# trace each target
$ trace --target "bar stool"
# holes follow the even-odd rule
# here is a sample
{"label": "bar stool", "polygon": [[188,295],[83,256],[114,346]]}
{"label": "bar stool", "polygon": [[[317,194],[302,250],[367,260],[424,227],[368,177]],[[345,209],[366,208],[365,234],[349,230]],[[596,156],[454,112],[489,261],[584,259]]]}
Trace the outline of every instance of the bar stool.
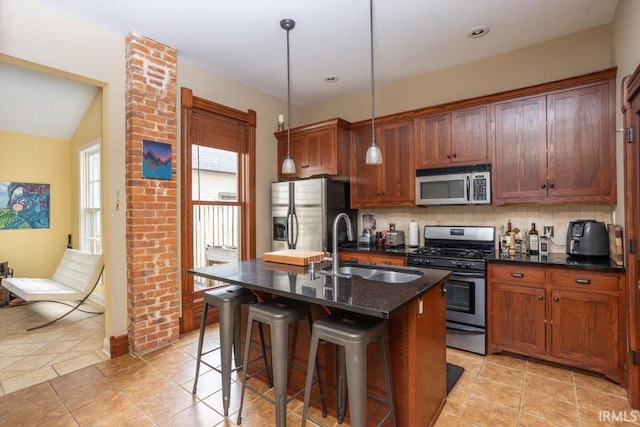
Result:
{"label": "bar stool", "polygon": [[[341,425],[344,419],[345,409],[345,389],[348,393],[352,427],[362,427],[366,425],[366,398],[370,397],[380,402],[387,404],[389,411],[383,418],[378,425],[380,425],[391,416],[393,426],[396,425],[395,413],[393,401],[389,361],[386,350],[387,340],[383,321],[374,317],[342,313],[335,313],[328,317],[320,319],[313,323],[313,328],[309,358],[309,367],[316,358],[319,340],[330,342],[336,345],[336,384],[324,393],[326,394],[337,388],[338,421]],[[378,340],[387,395],[385,399],[367,393],[367,345]],[[311,377],[307,374],[302,420],[302,427],[306,425],[310,400]]]}
{"label": "bar stool", "polygon": [[[201,362],[218,372],[222,374],[222,386],[224,415],[227,416],[230,400],[230,393],[231,373],[242,368],[240,354],[241,305],[258,303],[257,297],[249,290],[237,285],[231,285],[209,290],[204,293],[204,301],[199,338],[198,351],[195,377],[192,394],[196,394],[200,367]],[[216,306],[219,311],[220,346],[204,352],[202,350],[208,310],[209,306]],[[220,349],[221,363],[220,369],[206,362],[201,360],[202,356],[210,353]],[[260,324],[259,328],[262,350],[262,357],[266,366],[268,366],[265,347],[263,330]],[[231,360],[232,346],[235,360],[235,368],[231,370]],[[269,386],[271,383],[271,377],[267,371]],[[245,342],[245,347],[250,348],[250,342]]]}
{"label": "bar stool", "polygon": [[[303,302],[280,297],[249,306],[246,340],[250,343],[253,321],[270,325],[271,351],[271,357],[275,399],[273,400],[261,395],[261,397],[276,405],[276,426],[281,427],[286,426],[286,410],[288,402],[304,392],[304,388],[295,393],[291,398],[287,399],[288,361],[288,327],[290,323],[307,319],[310,333],[312,326],[311,312],[309,305]],[[247,385],[247,380],[266,369],[265,367],[251,376],[247,376],[247,369],[243,369],[243,382],[237,424],[241,424],[243,403],[246,387],[260,394],[252,387]],[[323,395],[319,377],[319,365],[316,361],[308,363],[311,370],[308,374],[310,390],[315,368],[320,395]],[[245,346],[243,366],[248,366],[249,348]],[[323,397],[322,399],[323,416],[326,416],[326,410]],[[304,371],[304,366],[300,370]]]}

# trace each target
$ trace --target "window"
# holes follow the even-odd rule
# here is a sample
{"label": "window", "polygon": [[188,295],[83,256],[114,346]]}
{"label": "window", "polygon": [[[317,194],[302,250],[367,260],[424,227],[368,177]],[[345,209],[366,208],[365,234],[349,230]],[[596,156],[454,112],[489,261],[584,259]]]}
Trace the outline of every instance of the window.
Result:
{"label": "window", "polygon": [[205,289],[220,284],[188,274],[189,269],[246,259],[255,258],[255,223],[255,137],[256,117],[255,110],[241,111],[194,96],[192,90],[182,87],[181,92],[181,193],[181,283],[182,297],[181,332],[188,332],[198,328]]}
{"label": "window", "polygon": [[80,190],[79,205],[80,209],[79,246],[79,250],[97,254],[102,253],[101,210],[101,174],[100,139],[92,142],[80,151],[79,156],[80,165],[79,170],[80,175],[79,178]]}

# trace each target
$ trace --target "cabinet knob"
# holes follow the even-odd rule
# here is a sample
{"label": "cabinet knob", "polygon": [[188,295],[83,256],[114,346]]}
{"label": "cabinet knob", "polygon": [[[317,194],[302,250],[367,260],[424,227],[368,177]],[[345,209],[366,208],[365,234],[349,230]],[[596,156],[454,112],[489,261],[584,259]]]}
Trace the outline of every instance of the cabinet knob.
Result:
{"label": "cabinet knob", "polygon": [[555,297],[552,299],[556,302],[560,301],[559,300],[559,297]]}
{"label": "cabinet knob", "polygon": [[537,299],[540,301],[541,301],[545,298],[541,295],[538,295]]}
{"label": "cabinet knob", "polygon": [[542,184],[541,187],[543,189],[547,188],[546,187],[546,184]]}
{"label": "cabinet knob", "polygon": [[555,186],[553,183],[550,183],[549,186],[549,188],[553,189]]}
{"label": "cabinet knob", "polygon": [[447,159],[451,159],[451,155],[448,154],[446,157]]}
{"label": "cabinet knob", "polygon": [[454,158],[458,157],[457,156],[457,154],[455,153],[451,156]]}

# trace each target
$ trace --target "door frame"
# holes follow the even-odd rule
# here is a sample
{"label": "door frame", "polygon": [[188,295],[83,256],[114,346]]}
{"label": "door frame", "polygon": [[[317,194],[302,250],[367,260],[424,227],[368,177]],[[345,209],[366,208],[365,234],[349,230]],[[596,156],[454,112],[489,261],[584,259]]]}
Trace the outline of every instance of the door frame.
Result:
{"label": "door frame", "polygon": [[[624,128],[624,154],[625,174],[624,178],[625,198],[625,258],[628,310],[627,316],[628,326],[627,356],[628,366],[628,394],[632,408],[640,409],[640,360],[633,364],[630,351],[636,351],[636,361],[640,356],[640,207],[640,64],[631,75],[625,76],[622,80],[622,108]],[[633,142],[628,140],[627,132],[631,132]],[[630,252],[632,241],[635,253]]]}

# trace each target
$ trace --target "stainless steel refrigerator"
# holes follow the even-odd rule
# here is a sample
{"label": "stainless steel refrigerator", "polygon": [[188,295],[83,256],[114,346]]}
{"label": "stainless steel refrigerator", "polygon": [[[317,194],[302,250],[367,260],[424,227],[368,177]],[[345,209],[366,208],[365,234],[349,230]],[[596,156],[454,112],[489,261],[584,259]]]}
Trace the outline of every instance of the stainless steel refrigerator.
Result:
{"label": "stainless steel refrigerator", "polygon": [[[294,249],[315,251],[332,250],[332,226],[335,216],[341,212],[349,214],[355,235],[357,225],[356,220],[357,211],[349,208],[349,183],[325,178],[313,178],[302,180],[272,183],[271,199],[272,229],[272,251]],[[347,242],[346,225],[342,221],[339,228],[338,239],[339,244]]]}

